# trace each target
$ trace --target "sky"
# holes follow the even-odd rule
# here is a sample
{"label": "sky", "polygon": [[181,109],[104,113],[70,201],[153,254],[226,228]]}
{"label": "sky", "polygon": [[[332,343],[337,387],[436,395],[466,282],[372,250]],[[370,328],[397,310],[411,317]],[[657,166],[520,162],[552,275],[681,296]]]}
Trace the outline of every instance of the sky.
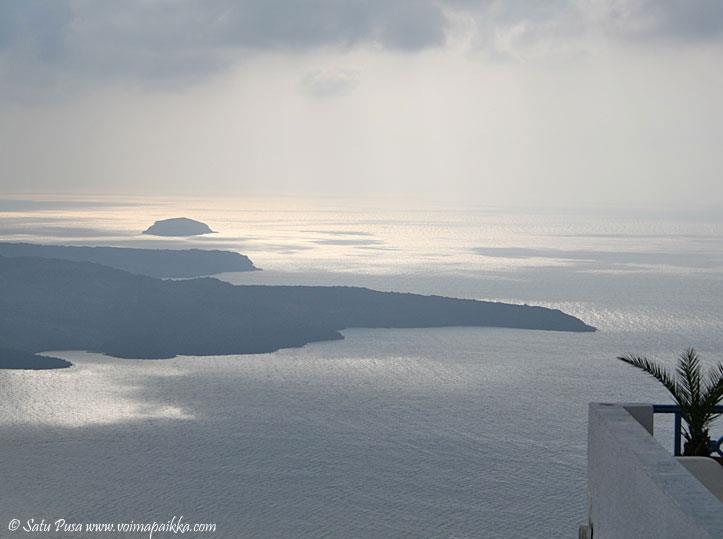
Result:
{"label": "sky", "polygon": [[121,2],[82,0],[0,0],[0,193],[83,193],[179,196],[312,195],[372,195],[419,196],[494,205],[670,207],[723,206],[723,3],[718,0],[209,0],[125,0]]}

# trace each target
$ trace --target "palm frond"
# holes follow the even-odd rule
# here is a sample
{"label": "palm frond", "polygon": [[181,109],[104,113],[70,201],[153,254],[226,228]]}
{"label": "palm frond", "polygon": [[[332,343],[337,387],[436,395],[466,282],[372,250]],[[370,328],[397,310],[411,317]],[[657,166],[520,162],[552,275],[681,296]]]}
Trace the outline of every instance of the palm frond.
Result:
{"label": "palm frond", "polygon": [[701,399],[701,395],[702,375],[699,357],[693,348],[689,348],[679,356],[677,367],[677,373],[682,381],[681,385],[688,397],[690,404],[700,403]]}
{"label": "palm frond", "polygon": [[[706,409],[711,410],[723,401],[723,364],[718,363],[709,370],[708,376],[705,385],[704,393],[702,397],[702,401]],[[721,414],[712,412],[711,411],[709,421],[716,418]]]}
{"label": "palm frond", "polygon": [[718,363],[705,375],[702,370],[700,358],[692,347],[679,355],[674,375],[663,367],[644,357],[628,355],[616,358],[643,371],[655,378],[668,390],[680,408],[680,413],[686,424],[681,432],[687,442],[684,454],[704,456],[709,454],[709,430],[710,422],[720,415],[713,410],[723,399],[723,364]]}
{"label": "palm frond", "polygon": [[645,372],[659,381],[670,393],[675,401],[683,408],[687,408],[689,403],[688,396],[679,383],[673,379],[671,375],[666,369],[644,357],[629,354],[624,356],[618,356],[617,359],[624,362]]}

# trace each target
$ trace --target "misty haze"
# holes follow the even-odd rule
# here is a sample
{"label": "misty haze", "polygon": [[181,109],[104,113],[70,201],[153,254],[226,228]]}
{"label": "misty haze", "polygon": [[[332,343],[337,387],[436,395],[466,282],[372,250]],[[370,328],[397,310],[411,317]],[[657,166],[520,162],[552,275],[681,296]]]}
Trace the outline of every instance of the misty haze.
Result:
{"label": "misty haze", "polygon": [[392,0],[385,2],[295,1],[6,0],[0,8],[0,537],[451,538],[570,537],[591,538],[723,537],[723,406],[723,152],[723,4],[705,0],[530,1]]}

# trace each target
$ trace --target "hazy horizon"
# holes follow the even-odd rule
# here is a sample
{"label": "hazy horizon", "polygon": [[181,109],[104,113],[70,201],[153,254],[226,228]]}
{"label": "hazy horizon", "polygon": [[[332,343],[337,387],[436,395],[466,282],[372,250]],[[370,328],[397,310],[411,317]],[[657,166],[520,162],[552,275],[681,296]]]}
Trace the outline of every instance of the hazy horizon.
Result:
{"label": "hazy horizon", "polygon": [[[307,202],[312,204],[337,201],[341,202],[356,201],[363,207],[378,206],[414,211],[455,209],[460,211],[480,209],[489,212],[515,211],[566,214],[594,214],[601,213],[611,215],[641,212],[646,216],[664,216],[670,218],[682,217],[697,220],[723,221],[723,203],[712,202],[680,203],[669,202],[664,204],[640,201],[625,203],[590,202],[578,204],[546,204],[527,202],[493,204],[462,197],[457,193],[334,193],[252,192],[229,195],[207,193],[201,196],[188,192],[178,192],[171,194],[158,194],[151,192],[124,192],[120,186],[117,191],[96,192],[65,190],[60,191],[40,190],[35,192],[24,190],[13,191],[6,190],[0,194],[0,203],[7,204],[1,211],[12,212],[17,211],[10,203],[18,203],[20,208],[29,203],[54,203],[58,206],[97,203],[101,205],[115,201],[122,205],[151,204],[166,200],[175,209],[158,213],[158,218],[193,217],[195,203],[201,201],[212,203],[235,201],[235,203],[268,201],[272,205],[285,201],[293,203]],[[185,200],[189,203],[187,212],[180,206]]]}

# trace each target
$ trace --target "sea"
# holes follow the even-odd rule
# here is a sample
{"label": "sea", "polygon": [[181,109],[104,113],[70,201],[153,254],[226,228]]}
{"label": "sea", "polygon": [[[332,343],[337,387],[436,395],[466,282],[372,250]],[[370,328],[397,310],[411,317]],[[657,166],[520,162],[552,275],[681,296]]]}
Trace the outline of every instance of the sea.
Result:
{"label": "sea", "polygon": [[[260,355],[176,358],[168,360],[126,360],[80,351],[47,351],[73,362],[73,368],[53,371],[0,371],[0,537],[6,536],[10,519],[75,523],[166,523],[174,517],[189,523],[214,523],[216,533],[185,536],[232,538],[445,538],[574,537],[587,518],[586,469],[588,403],[599,401],[670,403],[670,397],[654,380],[615,359],[623,353],[642,354],[672,365],[678,353],[693,345],[707,363],[723,360],[723,212],[710,209],[514,208],[389,197],[273,197],[179,198],[15,195],[0,198],[0,240],[52,244],[236,250],[249,256],[262,271],[222,274],[216,277],[240,285],[342,285],[554,307],[574,315],[599,329],[594,334],[484,328],[396,329],[349,329],[343,339]],[[191,238],[159,238],[140,234],[156,220],[183,215],[209,224],[217,233]],[[670,449],[673,431],[666,419],[656,419],[656,438]],[[76,537],[52,531],[29,536]],[[145,533],[100,536],[147,537]]]}

